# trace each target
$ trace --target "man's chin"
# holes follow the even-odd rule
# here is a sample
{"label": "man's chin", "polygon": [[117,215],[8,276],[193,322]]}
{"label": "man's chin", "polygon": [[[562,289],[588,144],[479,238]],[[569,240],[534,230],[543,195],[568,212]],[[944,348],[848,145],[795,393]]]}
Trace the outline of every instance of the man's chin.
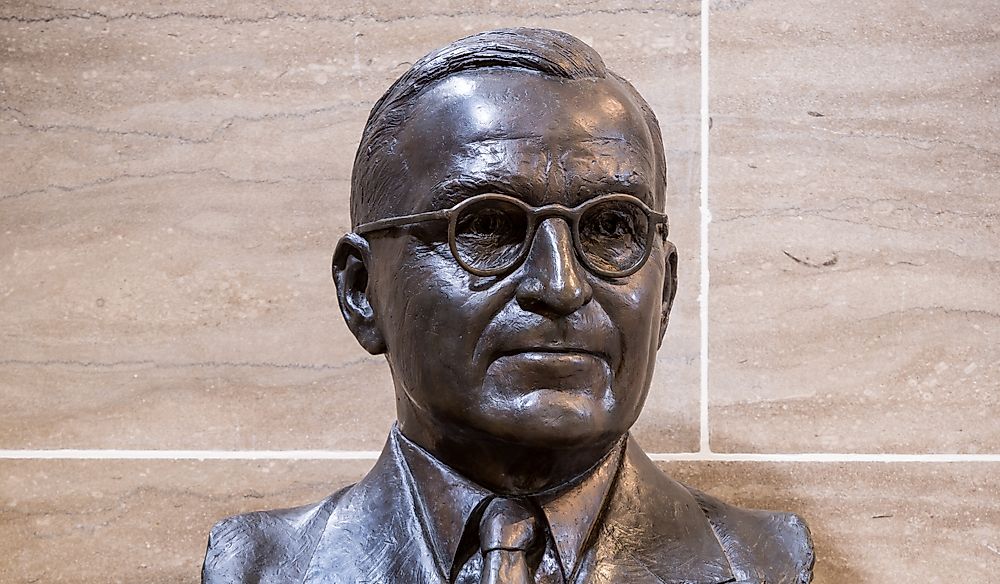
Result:
{"label": "man's chin", "polygon": [[576,392],[563,389],[537,389],[524,394],[514,403],[507,402],[508,411],[495,413],[487,423],[489,434],[503,441],[530,448],[547,449],[577,449],[600,446],[614,441],[628,431],[630,424],[625,420],[620,420],[606,408],[609,404],[585,392]]}
{"label": "man's chin", "polygon": [[622,410],[612,388],[613,374],[607,360],[589,354],[577,353],[566,354],[523,353],[495,359],[488,368],[481,390],[485,416],[483,421],[490,434],[511,443],[538,448],[582,448],[615,439],[628,430],[629,424],[619,418]]}

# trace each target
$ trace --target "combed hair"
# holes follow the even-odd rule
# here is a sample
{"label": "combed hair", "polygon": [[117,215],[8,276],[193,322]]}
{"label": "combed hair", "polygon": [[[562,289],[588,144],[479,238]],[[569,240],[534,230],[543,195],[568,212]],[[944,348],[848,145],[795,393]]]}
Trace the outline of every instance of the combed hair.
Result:
{"label": "combed hair", "polygon": [[398,195],[398,185],[391,175],[381,169],[389,160],[385,154],[394,151],[397,132],[409,117],[418,96],[433,84],[457,73],[481,69],[508,69],[534,72],[553,77],[574,80],[612,77],[619,81],[633,93],[641,107],[654,143],[654,152],[659,168],[656,189],[656,201],[662,202],[666,185],[666,167],[661,133],[655,116],[648,104],[626,80],[607,70],[599,54],[591,47],[570,34],[550,29],[512,28],[484,32],[462,38],[424,56],[392,84],[372,108],[364,129],[353,165],[350,208],[352,226],[381,218],[385,200]]}

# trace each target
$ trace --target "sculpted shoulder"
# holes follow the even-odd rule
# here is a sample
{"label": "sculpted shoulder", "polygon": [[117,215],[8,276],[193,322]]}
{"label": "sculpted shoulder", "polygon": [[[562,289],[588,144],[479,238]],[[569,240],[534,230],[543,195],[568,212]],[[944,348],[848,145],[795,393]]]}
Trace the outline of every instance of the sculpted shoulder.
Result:
{"label": "sculpted shoulder", "polygon": [[809,529],[803,519],[796,514],[784,512],[776,512],[735,507],[694,489],[690,489],[708,518],[730,560],[734,574],[739,581],[762,582],[769,584],[807,584],[812,581],[812,569],[814,561],[813,545]]}
{"label": "sculpted shoulder", "polygon": [[211,531],[202,572],[202,584],[225,584],[293,581],[305,573],[313,551],[327,523],[327,519],[346,488],[317,503],[294,508],[255,512],[229,517],[217,523]]}
{"label": "sculpted shoulder", "polygon": [[[653,574],[662,582],[728,582],[736,584],[808,584],[811,580],[813,553],[808,529],[799,517],[791,514],[737,508],[671,479],[649,459],[634,440],[630,439],[613,495],[610,499],[598,544],[597,560],[607,565],[626,566],[630,563]],[[615,582],[635,581],[632,571],[625,570]]]}

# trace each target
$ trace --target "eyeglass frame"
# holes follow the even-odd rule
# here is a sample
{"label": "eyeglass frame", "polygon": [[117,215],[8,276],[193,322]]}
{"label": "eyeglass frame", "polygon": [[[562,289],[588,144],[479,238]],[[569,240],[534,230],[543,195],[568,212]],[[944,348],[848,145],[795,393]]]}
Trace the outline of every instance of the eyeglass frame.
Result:
{"label": "eyeglass frame", "polygon": [[[644,266],[652,251],[654,233],[662,226],[662,236],[665,241],[669,232],[669,220],[667,214],[652,210],[640,198],[624,193],[611,193],[592,198],[574,207],[555,204],[534,207],[515,197],[497,193],[484,193],[464,199],[450,208],[376,220],[356,226],[352,231],[359,236],[383,230],[436,220],[448,220],[448,233],[449,247],[456,262],[465,270],[477,276],[484,277],[500,276],[522,264],[530,251],[539,224],[547,217],[560,217],[570,225],[577,257],[589,271],[605,278],[623,278],[632,275]],[[508,202],[522,209],[527,217],[525,240],[517,257],[501,269],[483,270],[475,268],[463,260],[457,248],[457,219],[466,207],[487,200]],[[627,271],[609,271],[598,268],[589,261],[583,251],[579,231],[580,217],[595,204],[617,200],[621,200],[638,206],[646,215],[651,228],[647,229],[644,251],[642,257]]]}

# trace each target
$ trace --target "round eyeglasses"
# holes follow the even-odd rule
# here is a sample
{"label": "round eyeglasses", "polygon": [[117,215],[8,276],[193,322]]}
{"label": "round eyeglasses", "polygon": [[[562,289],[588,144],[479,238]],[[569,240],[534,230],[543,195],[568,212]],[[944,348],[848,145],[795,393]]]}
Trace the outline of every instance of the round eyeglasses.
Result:
{"label": "round eyeglasses", "polygon": [[495,276],[508,272],[523,262],[529,251],[538,225],[546,217],[560,217],[570,225],[577,255],[584,266],[594,273],[604,277],[617,278],[631,275],[642,267],[650,255],[654,236],[661,226],[664,240],[668,232],[668,219],[666,214],[655,212],[634,196],[620,193],[601,195],[572,208],[556,204],[533,207],[514,197],[493,193],[473,196],[448,209],[377,220],[357,226],[354,230],[358,235],[428,221],[447,220],[449,245],[454,258],[464,269],[478,276]]}

